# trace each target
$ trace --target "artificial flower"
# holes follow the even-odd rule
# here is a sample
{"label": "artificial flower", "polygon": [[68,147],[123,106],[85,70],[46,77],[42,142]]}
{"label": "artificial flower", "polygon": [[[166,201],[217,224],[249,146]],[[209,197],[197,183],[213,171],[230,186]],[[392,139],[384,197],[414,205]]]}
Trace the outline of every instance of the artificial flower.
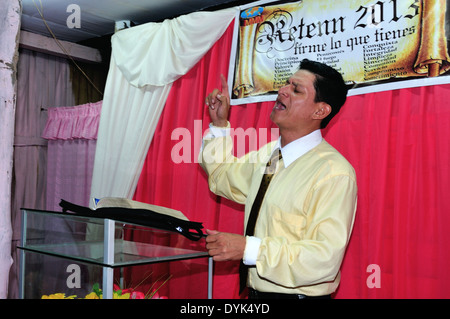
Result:
{"label": "artificial flower", "polygon": [[40,298],[43,299],[75,299],[76,297],[76,295],[71,295],[66,297],[65,294],[66,293],[54,293],[56,294],[44,295]]}
{"label": "artificial flower", "polygon": [[132,291],[130,295],[130,299],[145,299],[145,294],[141,292],[137,291]]}
{"label": "artificial flower", "polygon": [[[158,291],[171,277],[170,275],[158,288],[154,289],[150,288],[153,292],[145,294],[142,292],[135,289],[137,288],[129,288],[121,289],[117,284],[113,284],[113,299],[169,299],[165,296],[161,296]],[[93,291],[86,295],[83,299],[103,299],[103,294],[98,283],[95,283],[92,288]],[[76,299],[77,295],[65,296],[65,293],[54,293],[56,294],[44,295],[40,298],[45,299]]]}
{"label": "artificial flower", "polygon": [[88,295],[86,295],[84,299],[100,299],[98,295],[96,294],[98,293],[93,292],[89,293]]}
{"label": "artificial flower", "polygon": [[158,292],[155,292],[151,297],[150,299],[168,299],[168,297],[166,296],[160,296]]}

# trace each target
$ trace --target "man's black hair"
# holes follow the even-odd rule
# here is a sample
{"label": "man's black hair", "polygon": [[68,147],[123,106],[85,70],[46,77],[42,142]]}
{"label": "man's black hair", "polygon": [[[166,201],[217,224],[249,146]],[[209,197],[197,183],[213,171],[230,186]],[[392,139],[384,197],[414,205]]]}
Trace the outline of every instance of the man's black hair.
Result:
{"label": "man's black hair", "polygon": [[321,128],[325,128],[331,120],[340,110],[346,100],[348,89],[341,74],[333,68],[325,64],[307,59],[303,59],[298,70],[306,70],[314,74],[316,79],[314,83],[315,91],[316,91],[315,102],[324,102],[330,105],[332,109],[330,114],[321,121]]}

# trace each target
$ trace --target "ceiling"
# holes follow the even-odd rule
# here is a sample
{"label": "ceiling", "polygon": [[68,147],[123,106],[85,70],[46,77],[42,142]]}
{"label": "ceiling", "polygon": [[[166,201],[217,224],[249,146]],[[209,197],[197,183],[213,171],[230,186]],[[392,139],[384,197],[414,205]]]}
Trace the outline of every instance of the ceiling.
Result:
{"label": "ceiling", "polygon": [[[116,21],[127,20],[131,21],[131,25],[138,25],[150,22],[158,22],[192,12],[203,10],[216,10],[254,1],[212,0],[22,0],[22,14],[21,29],[27,31],[47,36],[51,36],[43,20],[44,20],[58,39],[77,43],[85,41],[112,35],[114,33]],[[79,22],[79,28],[73,27],[69,29],[67,21],[72,22]]]}

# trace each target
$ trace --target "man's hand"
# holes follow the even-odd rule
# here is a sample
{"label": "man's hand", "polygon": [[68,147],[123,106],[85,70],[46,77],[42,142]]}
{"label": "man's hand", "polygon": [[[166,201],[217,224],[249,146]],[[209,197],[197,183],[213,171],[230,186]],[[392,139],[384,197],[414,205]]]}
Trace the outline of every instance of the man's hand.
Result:
{"label": "man's hand", "polygon": [[205,102],[209,107],[209,112],[211,120],[214,126],[219,127],[227,127],[228,116],[230,107],[230,97],[228,91],[228,86],[225,77],[221,74],[221,90],[215,89],[206,97]]}
{"label": "man's hand", "polygon": [[212,256],[214,261],[220,261],[239,260],[243,258],[246,242],[245,236],[240,235],[236,234],[219,232],[214,230],[206,230],[208,235],[206,238],[206,247],[210,256]]}

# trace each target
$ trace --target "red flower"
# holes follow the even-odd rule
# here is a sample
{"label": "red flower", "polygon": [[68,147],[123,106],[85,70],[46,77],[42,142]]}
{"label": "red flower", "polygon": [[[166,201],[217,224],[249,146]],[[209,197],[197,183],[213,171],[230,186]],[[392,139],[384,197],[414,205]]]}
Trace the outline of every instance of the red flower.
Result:
{"label": "red flower", "polygon": [[144,293],[138,291],[134,291],[130,293],[130,299],[145,299],[145,297]]}
{"label": "red flower", "polygon": [[160,296],[158,292],[155,292],[153,296],[152,295],[151,299],[168,299],[168,297],[164,296]]}

